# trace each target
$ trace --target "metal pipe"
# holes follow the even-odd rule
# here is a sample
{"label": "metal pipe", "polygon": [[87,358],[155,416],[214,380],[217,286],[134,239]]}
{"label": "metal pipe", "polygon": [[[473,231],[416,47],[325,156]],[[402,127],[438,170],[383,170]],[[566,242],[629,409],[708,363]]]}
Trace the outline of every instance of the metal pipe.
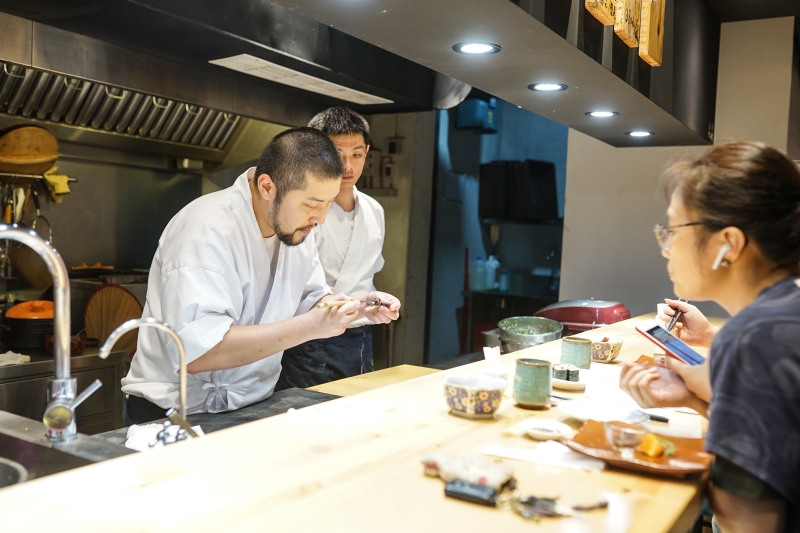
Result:
{"label": "metal pipe", "polygon": [[133,94],[122,116],[114,128],[116,132],[121,133],[127,128],[136,111],[143,96],[141,93],[131,93]]}
{"label": "metal pipe", "polygon": [[22,106],[23,102],[35,80],[36,76],[36,71],[33,70],[23,69],[25,76],[19,86],[15,89],[10,98],[6,109],[6,113],[12,115],[16,114],[18,109]]}
{"label": "metal pipe", "polygon": [[71,103],[67,112],[64,118],[64,122],[71,125],[75,120],[83,104],[93,87],[92,82],[84,81],[78,93]]}
{"label": "metal pipe", "polygon": [[113,108],[102,126],[104,130],[111,131],[116,125],[120,117],[128,102],[131,92],[123,89]]}
{"label": "metal pipe", "polygon": [[168,324],[161,322],[154,318],[150,317],[146,318],[133,319],[126,322],[121,325],[111,333],[101,348],[98,356],[104,359],[108,357],[114,345],[121,336],[134,329],[145,326],[151,326],[166,332],[172,337],[176,344],[179,354],[179,364],[180,368],[179,381],[179,390],[180,412],[181,417],[186,421],[187,411],[186,405],[187,401],[187,367],[184,346],[179,336]]}
{"label": "metal pipe", "polygon": [[94,86],[91,93],[83,107],[81,109],[75,122],[78,126],[88,126],[92,117],[101,101],[105,95],[105,86],[99,84]]}
{"label": "metal pipe", "polygon": [[189,143],[193,137],[198,127],[202,122],[205,114],[207,110],[204,108],[199,108],[196,115],[193,118],[191,122],[186,129],[179,141],[182,143]]}
{"label": "metal pipe", "polygon": [[58,251],[50,244],[32,230],[21,228],[15,225],[0,224],[0,239],[14,240],[28,246],[43,259],[53,279],[54,311],[54,363],[56,380],[65,380],[70,378],[70,286],[66,267]]}

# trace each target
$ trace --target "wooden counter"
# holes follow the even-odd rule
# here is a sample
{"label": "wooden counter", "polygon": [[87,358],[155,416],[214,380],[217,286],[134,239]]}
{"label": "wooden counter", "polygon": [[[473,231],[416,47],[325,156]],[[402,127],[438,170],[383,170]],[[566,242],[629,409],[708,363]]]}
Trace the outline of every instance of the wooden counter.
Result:
{"label": "wooden counter", "polygon": [[[620,470],[592,473],[508,460],[523,494],[560,497],[566,505],[609,500],[609,510],[588,512],[583,519],[544,519],[535,525],[508,511],[493,509],[444,498],[442,481],[424,476],[420,460],[428,451],[476,456],[486,443],[533,448],[535,442],[506,433],[520,419],[535,416],[561,419],[559,410],[531,411],[514,406],[510,384],[495,420],[471,421],[448,414],[440,381],[445,374],[465,374],[481,370],[485,363],[479,362],[235,427],[145,454],[137,454],[0,490],[0,531],[41,531],[47,528],[67,532],[235,531],[340,532],[369,531],[434,531],[643,532],[687,531],[700,507],[700,482],[697,478],[677,479],[639,475]],[[642,319],[634,319],[593,332],[623,337],[622,359],[628,361],[653,352],[651,344],[632,329]],[[560,340],[503,357],[503,364],[512,374],[516,358],[523,356],[559,360]]]}

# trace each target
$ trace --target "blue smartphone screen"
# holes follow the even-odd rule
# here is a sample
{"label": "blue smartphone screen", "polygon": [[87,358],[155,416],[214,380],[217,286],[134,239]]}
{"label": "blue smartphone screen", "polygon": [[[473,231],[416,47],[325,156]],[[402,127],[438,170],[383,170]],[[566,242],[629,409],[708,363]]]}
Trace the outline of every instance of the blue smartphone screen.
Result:
{"label": "blue smartphone screen", "polygon": [[706,360],[702,356],[693,350],[686,344],[663,328],[659,326],[656,326],[647,330],[648,334],[660,342],[673,353],[685,362],[691,365],[701,364]]}

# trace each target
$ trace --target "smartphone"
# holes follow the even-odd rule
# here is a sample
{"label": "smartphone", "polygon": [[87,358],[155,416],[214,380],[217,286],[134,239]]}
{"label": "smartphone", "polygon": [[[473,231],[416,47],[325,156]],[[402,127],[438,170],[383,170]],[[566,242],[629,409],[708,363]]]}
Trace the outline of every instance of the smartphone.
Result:
{"label": "smartphone", "polygon": [[704,363],[706,359],[695,351],[685,343],[670,333],[664,328],[658,325],[653,325],[649,326],[636,326],[636,330],[647,338],[652,342],[660,347],[669,355],[690,365],[696,365]]}

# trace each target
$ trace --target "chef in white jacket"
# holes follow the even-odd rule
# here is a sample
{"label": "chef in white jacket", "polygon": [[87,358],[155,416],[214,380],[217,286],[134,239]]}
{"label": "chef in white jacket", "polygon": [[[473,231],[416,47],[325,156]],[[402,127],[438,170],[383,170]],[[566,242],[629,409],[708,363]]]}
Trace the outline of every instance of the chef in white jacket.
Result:
{"label": "chef in white jacket", "polygon": [[[329,135],[341,154],[345,169],[340,188],[325,223],[314,229],[315,240],[327,282],[335,292],[353,295],[364,295],[375,291],[372,277],[384,267],[382,252],[385,233],[384,210],[377,201],[356,189],[355,184],[361,176],[369,148],[369,125],[361,115],[345,107],[334,107],[317,114],[308,125]],[[370,329],[373,322],[366,317],[350,322],[344,334],[337,336],[313,340],[286,351],[283,360],[283,368],[276,390],[294,387],[307,387],[367,372],[373,371],[372,334]]]}
{"label": "chef in white jacket", "polygon": [[[319,301],[351,299],[342,294],[333,297],[321,266],[312,231],[317,224],[322,224],[339,189],[344,170],[338,150],[327,136],[312,128],[300,128],[281,133],[267,145],[256,167],[242,174],[230,188],[198,198],[184,208],[171,220],[162,234],[150,271],[144,315],[169,323],[179,334],[185,346],[188,366],[188,413],[219,412],[241,408],[271,396],[278,378],[283,350],[312,339],[341,335],[350,321],[368,317],[375,321],[389,321],[398,317],[399,302],[387,293],[369,294],[392,305],[368,312],[357,300],[331,309],[314,308]],[[124,417],[126,425],[147,422],[164,416],[166,409],[178,406],[178,352],[172,339],[154,328],[139,329],[138,346],[128,374],[122,381],[124,393],[129,394]]]}

